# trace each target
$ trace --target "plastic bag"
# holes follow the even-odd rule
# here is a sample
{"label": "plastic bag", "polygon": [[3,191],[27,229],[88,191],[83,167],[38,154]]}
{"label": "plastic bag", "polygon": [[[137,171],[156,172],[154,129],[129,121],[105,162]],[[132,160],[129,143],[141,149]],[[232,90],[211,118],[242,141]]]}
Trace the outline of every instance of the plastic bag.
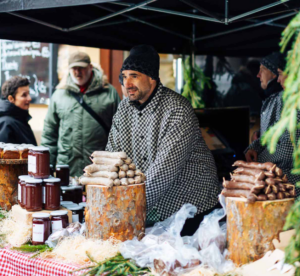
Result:
{"label": "plastic bag", "polygon": [[194,235],[194,239],[197,237],[198,244],[200,249],[200,259],[203,264],[206,265],[220,273],[225,273],[235,268],[231,260],[226,260],[227,250],[225,250],[226,244],[226,222],[221,227],[219,221],[226,216],[225,200],[224,196],[220,195],[219,199],[223,209],[216,209],[209,214],[210,215],[205,216],[198,229]]}
{"label": "plastic bag", "polygon": [[74,236],[82,234],[85,230],[85,224],[82,225],[78,222],[74,222],[64,229],[59,230],[55,232],[50,235],[45,243],[50,247],[54,248],[60,241],[66,237],[70,236]]}
{"label": "plastic bag", "polygon": [[180,235],[180,233],[187,218],[193,218],[198,208],[190,204],[185,204],[178,212],[167,219],[165,221],[156,223],[146,236],[139,242],[136,238],[130,241],[126,241],[121,245],[120,250],[121,254],[126,258],[134,259],[137,264],[142,267],[148,267],[155,268],[158,273],[166,272],[170,275],[174,275],[180,271],[191,266],[200,265],[200,256],[198,250],[189,244],[185,244],[184,241]]}
{"label": "plastic bag", "polygon": [[223,209],[216,209],[204,218],[198,229],[194,235],[190,237],[181,237],[180,233],[187,218],[193,218],[197,210],[196,207],[190,204],[186,204],[174,215],[162,222],[156,223],[153,227],[140,242],[136,238],[130,241],[125,242],[120,246],[120,251],[124,258],[131,258],[141,267],[149,267],[154,268],[157,273],[168,275],[176,275],[179,273],[183,273],[201,264],[209,267],[220,273],[225,273],[235,268],[231,261],[226,259],[227,253],[225,249],[226,237],[226,224],[220,226],[219,221],[226,215],[225,210],[225,198],[221,195],[220,200]]}

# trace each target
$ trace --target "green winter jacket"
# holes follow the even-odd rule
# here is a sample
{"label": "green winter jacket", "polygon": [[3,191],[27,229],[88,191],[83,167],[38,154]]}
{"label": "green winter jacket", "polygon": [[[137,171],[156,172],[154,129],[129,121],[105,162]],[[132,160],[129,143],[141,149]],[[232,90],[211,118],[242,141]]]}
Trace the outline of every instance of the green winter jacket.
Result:
{"label": "green winter jacket", "polygon": [[[50,105],[44,122],[44,126],[41,143],[42,145],[50,148],[50,164],[70,164],[70,176],[78,176],[82,175],[83,169],[86,165],[91,164],[89,158],[92,152],[99,150],[104,150],[108,139],[108,135],[100,124],[86,111],[82,107],[68,91],[80,93],[79,87],[74,83],[69,75],[65,86],[61,89],[56,90],[51,99]],[[117,109],[120,99],[117,92],[113,86],[109,84],[104,84],[102,73],[97,69],[93,67],[93,78],[89,87],[83,96],[83,100],[104,120],[107,126],[111,127],[112,123],[112,119]]]}

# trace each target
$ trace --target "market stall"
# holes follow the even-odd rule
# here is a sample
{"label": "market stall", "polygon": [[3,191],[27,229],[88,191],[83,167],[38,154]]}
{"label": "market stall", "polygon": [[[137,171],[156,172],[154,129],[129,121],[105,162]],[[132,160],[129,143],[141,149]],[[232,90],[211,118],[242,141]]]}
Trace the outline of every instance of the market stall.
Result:
{"label": "market stall", "polygon": [[[222,194],[226,197],[227,207],[222,196],[223,209],[216,210],[205,218],[194,236],[181,238],[180,232],[186,219],[193,217],[196,212],[196,207],[188,204],[183,206],[178,212],[166,220],[157,224],[147,234],[145,227],[146,212],[145,193],[145,175],[127,158],[126,153],[116,153],[94,152],[92,156],[92,164],[86,167],[84,175],[76,185],[69,185],[68,165],[64,164],[56,167],[55,178],[51,176],[49,160],[49,149],[34,146],[28,153],[28,177],[26,172],[13,172],[7,184],[10,199],[4,201],[14,205],[9,213],[5,213],[1,223],[2,245],[6,247],[0,250],[3,262],[2,269],[11,270],[7,273],[55,274],[62,275],[75,269],[83,269],[76,272],[79,276],[87,269],[90,275],[128,274],[133,275],[147,274],[151,269],[158,274],[173,275],[194,271],[199,274],[206,275],[203,269],[210,269],[213,274],[220,273],[235,272],[236,266],[261,258],[273,249],[271,240],[281,232],[287,215],[295,196],[295,190],[282,173],[281,169],[272,164],[257,164],[239,163],[230,180],[225,180]],[[80,40],[80,32],[71,37],[66,34],[109,18],[106,13],[94,21],[82,26],[86,19],[75,19],[66,26],[64,21],[46,12],[46,16],[39,14],[39,18],[35,18],[34,7],[14,8],[7,7],[6,22],[15,27],[9,20],[18,21],[21,26],[24,20],[40,24],[37,30],[47,35],[47,39],[58,40],[73,44]],[[259,40],[255,46],[245,43],[245,37],[241,36],[231,45],[227,36],[220,44],[220,39],[214,39],[215,45],[202,46],[201,41],[226,35],[225,29],[229,21],[233,22],[236,18],[229,18],[227,12],[224,20],[216,19],[213,23],[224,23],[224,32],[211,37],[204,33],[197,40],[195,46],[199,49],[198,53],[224,53],[232,55],[250,53],[263,55],[268,47],[261,48],[260,45],[276,45],[278,32],[271,30],[272,40],[262,32],[266,42]],[[176,47],[169,43],[175,32],[170,30],[158,40],[158,50],[176,53],[185,52],[185,46],[191,42],[191,37],[187,37],[188,43],[183,43],[178,24],[187,29],[194,24],[183,24],[178,20],[174,26],[177,39],[172,40]],[[126,32],[121,27],[116,33],[109,30],[101,35],[101,47],[114,45],[117,40],[119,48],[128,49],[137,42],[133,39],[130,43],[123,39],[116,40],[115,36],[121,37],[132,29],[132,25]],[[26,161],[4,161],[8,159],[15,160],[19,152],[15,144],[12,151],[3,145],[3,153],[11,153],[6,156],[1,155],[3,163],[13,166],[17,164],[26,164]],[[280,17],[267,20],[258,24],[262,25],[294,15],[295,10]],[[87,185],[87,202],[82,202],[82,185]],[[95,33],[84,33],[84,41],[93,41]],[[3,26],[2,37],[14,39],[14,32],[7,33]],[[242,23],[237,30],[226,30],[231,33],[251,27]],[[154,1],[148,1],[134,4],[135,9]],[[122,10],[113,11],[111,5],[104,8],[115,15]],[[227,225],[219,222],[227,213],[228,217]],[[59,6],[53,11],[65,13],[63,6]],[[292,0],[291,7],[285,6],[284,11],[297,7]],[[272,5],[256,11],[259,12],[276,6]],[[44,27],[52,28],[53,33],[44,31]],[[43,21],[51,18],[59,22],[50,22]],[[24,28],[35,34],[29,27],[24,24]],[[148,35],[140,41],[147,42]],[[37,8],[50,8],[43,6],[37,5]],[[11,12],[23,10],[21,14]],[[50,271],[58,266],[57,272]],[[117,5],[129,5],[125,3],[116,3]],[[244,13],[243,18],[251,19]],[[167,49],[160,45],[168,45]],[[236,16],[240,10],[235,10]],[[138,20],[132,16],[132,21]],[[113,33],[113,38],[107,33]],[[251,34],[256,37],[257,32]],[[166,29],[161,28],[164,34]],[[25,264],[19,267],[18,263]]]}
{"label": "market stall", "polygon": [[[0,275],[71,275],[130,275],[142,275],[152,273],[163,275],[173,275],[199,272],[206,276],[210,273],[236,273],[243,276],[243,270],[238,270],[238,266],[247,264],[264,257],[270,250],[274,250],[273,238],[279,239],[279,234],[282,230],[286,216],[294,201],[295,187],[290,184],[280,168],[270,162],[261,164],[238,161],[234,164],[235,168],[230,180],[224,180],[224,187],[220,201],[223,208],[218,209],[207,215],[193,236],[181,237],[180,233],[186,220],[196,215],[197,207],[187,203],[176,213],[166,220],[155,224],[153,228],[145,230],[146,215],[145,176],[124,152],[94,152],[91,156],[92,164],[84,168],[84,174],[75,185],[64,179],[68,172],[67,165],[59,165],[56,169],[56,178],[51,175],[48,149],[43,147],[32,147],[23,145],[22,152],[26,149],[27,155],[17,154],[19,146],[1,144],[1,148],[7,164],[14,166],[19,163],[14,161],[17,155],[26,162],[28,156],[28,175],[24,176],[15,175],[6,187],[14,187],[18,191],[13,195],[14,202],[10,212],[1,211],[2,217],[0,221],[1,242],[0,257]],[[82,199],[82,184],[86,186],[87,203],[80,205],[70,201],[78,198],[75,186],[80,187]],[[220,223],[227,213],[227,223]],[[84,213],[82,205],[86,207]]]}

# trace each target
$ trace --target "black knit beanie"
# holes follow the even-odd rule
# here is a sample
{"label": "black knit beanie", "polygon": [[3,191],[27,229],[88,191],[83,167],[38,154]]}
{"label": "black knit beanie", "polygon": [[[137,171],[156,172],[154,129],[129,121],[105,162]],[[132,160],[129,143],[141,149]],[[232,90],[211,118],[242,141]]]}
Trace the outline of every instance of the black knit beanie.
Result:
{"label": "black knit beanie", "polygon": [[278,75],[278,71],[277,70],[278,68],[284,71],[286,62],[285,57],[286,56],[279,52],[275,52],[267,56],[261,60],[261,64],[271,71],[273,73],[276,75]]}
{"label": "black knit beanie", "polygon": [[[130,51],[130,53],[123,63],[120,73],[122,75],[123,70],[130,70],[137,71],[146,75],[157,81],[159,81],[159,76],[160,58],[157,52],[152,46],[148,45],[140,45],[133,47]],[[119,80],[122,85],[123,83],[123,78],[119,77]]]}

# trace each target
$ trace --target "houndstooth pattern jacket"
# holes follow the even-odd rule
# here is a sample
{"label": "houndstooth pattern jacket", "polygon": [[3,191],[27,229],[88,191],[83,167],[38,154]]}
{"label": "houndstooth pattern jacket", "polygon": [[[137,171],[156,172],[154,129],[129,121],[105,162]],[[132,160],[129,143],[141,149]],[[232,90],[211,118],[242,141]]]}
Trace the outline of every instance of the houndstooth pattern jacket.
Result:
{"label": "houndstooth pattern jacket", "polygon": [[[271,162],[275,164],[283,170],[284,174],[286,174],[290,183],[296,184],[296,182],[300,181],[300,175],[294,175],[290,173],[293,167],[293,146],[291,142],[289,132],[286,130],[279,140],[274,154],[270,154],[270,153],[266,146],[261,145],[261,140],[259,139],[255,140],[247,149],[245,153],[250,149],[255,150],[258,154],[258,162],[264,163],[265,162]],[[270,95],[263,103],[261,111],[261,128],[260,126],[261,137],[272,126],[280,120],[282,108],[283,108],[283,102],[282,98],[283,92]],[[296,142],[300,137],[300,130],[297,130],[296,135]],[[300,195],[300,188],[296,188],[297,197]],[[300,114],[298,113],[297,121],[300,122]]]}
{"label": "houndstooth pattern jacket", "polygon": [[209,209],[216,205],[218,201],[217,197],[220,191],[218,183],[216,168],[213,158],[201,135],[197,118],[191,105],[184,97],[165,87],[160,83],[154,97],[144,109],[140,112],[127,98],[121,102],[115,115],[106,150],[112,152],[125,151],[141,171],[146,172],[146,178],[147,220],[155,220],[148,215],[155,209],[161,221],[178,211],[186,203],[194,204],[200,213]]}

